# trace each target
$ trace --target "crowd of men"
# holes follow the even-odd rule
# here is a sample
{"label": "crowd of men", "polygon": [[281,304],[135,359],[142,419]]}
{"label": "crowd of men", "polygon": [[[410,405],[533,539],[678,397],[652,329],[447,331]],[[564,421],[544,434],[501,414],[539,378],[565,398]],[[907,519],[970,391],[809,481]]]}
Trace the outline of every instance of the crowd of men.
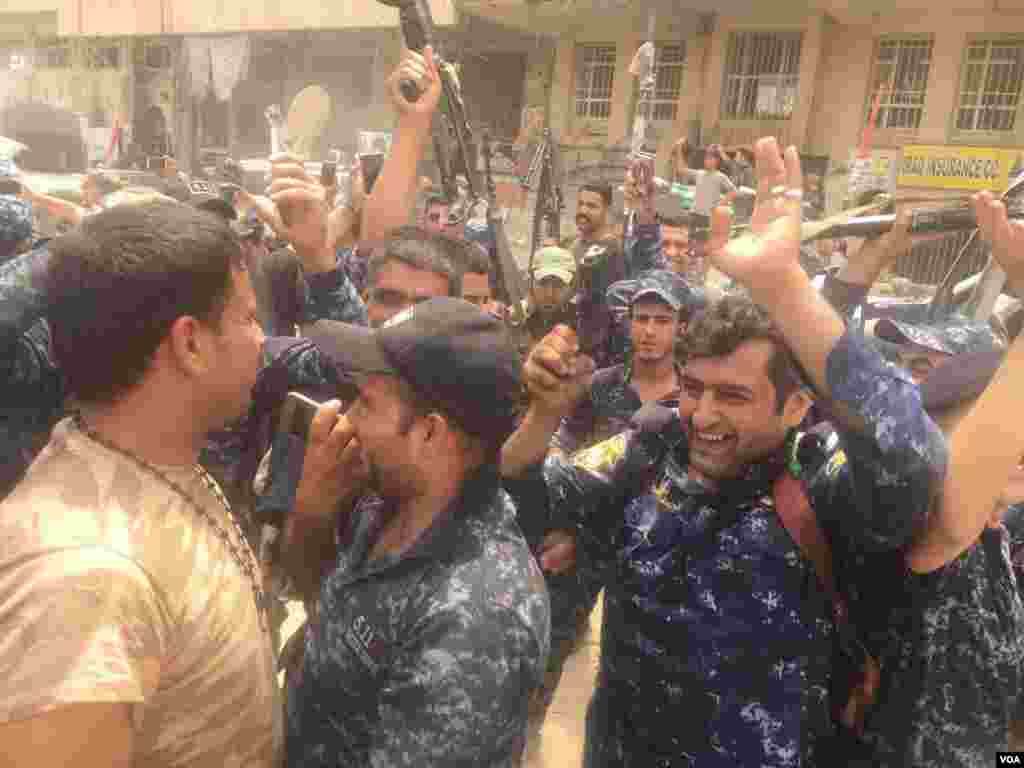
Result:
{"label": "crowd of men", "polygon": [[[718,147],[693,171],[673,152],[673,174],[697,184],[697,210],[689,216],[657,216],[652,181],[630,169],[624,181],[629,217],[616,229],[609,185],[583,185],[576,201],[577,236],[568,248],[549,242],[535,254],[524,313],[500,304],[491,229],[451,222],[447,199],[430,197],[410,226],[441,88],[431,52],[407,53],[387,84],[398,116],[394,144],[370,195],[356,169],[344,206],[291,155],[274,156],[268,194],[182,200],[142,190],[103,205],[100,175],[86,177],[84,206],[64,205],[27,190],[0,199],[0,766],[519,766],[603,589],[599,680],[587,710],[586,767],[989,766],[1014,740],[1024,661],[1024,613],[1013,558],[1024,427],[1013,415],[1024,380],[1024,345],[999,326],[951,314],[936,325],[886,319],[867,329],[859,319],[872,285],[912,244],[907,214],[816,283],[800,264],[804,185],[797,151],[764,138],[748,151],[738,184],[722,173]],[[1024,287],[1024,229],[990,193],[971,200],[981,233],[1015,291]],[[278,656],[283,598],[302,599],[309,619]],[[32,242],[33,205],[67,221],[69,232],[48,242]],[[749,233],[732,239],[729,202],[757,189]],[[410,103],[398,85],[409,78],[422,84],[422,97]],[[733,281],[725,292],[706,283],[710,266]]]}

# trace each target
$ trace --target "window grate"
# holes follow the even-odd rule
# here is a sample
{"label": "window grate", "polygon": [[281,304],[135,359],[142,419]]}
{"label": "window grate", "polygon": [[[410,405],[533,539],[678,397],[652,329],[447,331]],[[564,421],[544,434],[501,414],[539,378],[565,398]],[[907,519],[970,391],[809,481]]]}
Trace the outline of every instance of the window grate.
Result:
{"label": "window grate", "polygon": [[879,41],[876,53],[873,95],[881,90],[876,127],[886,129],[918,129],[922,120],[932,49],[932,39],[898,39]]}
{"label": "window grate", "polygon": [[679,100],[686,63],[685,52],[685,45],[680,43],[657,43],[656,47],[655,60],[655,86],[651,104],[651,117],[652,121],[674,122],[677,116]]}
{"label": "window grate", "polygon": [[596,119],[609,119],[611,112],[611,102],[616,60],[616,46],[602,44],[600,45],[581,45],[577,49],[576,92],[576,117]]}
{"label": "window grate", "polygon": [[1014,130],[1022,83],[1024,79],[1024,41],[1010,41],[989,40],[974,42],[967,47],[966,56],[961,78],[956,127],[961,131],[1010,132]]}
{"label": "window grate", "polygon": [[723,117],[734,119],[789,119],[794,111],[797,94],[802,36],[800,32],[765,33],[761,32],[731,33],[727,50],[722,112]]}

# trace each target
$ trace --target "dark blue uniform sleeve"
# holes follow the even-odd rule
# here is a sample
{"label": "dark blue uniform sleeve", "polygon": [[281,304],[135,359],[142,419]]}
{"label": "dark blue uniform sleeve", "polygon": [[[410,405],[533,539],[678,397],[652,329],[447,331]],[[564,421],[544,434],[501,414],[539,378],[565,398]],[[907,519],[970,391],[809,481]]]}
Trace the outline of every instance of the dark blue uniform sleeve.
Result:
{"label": "dark blue uniform sleeve", "polygon": [[852,321],[857,309],[861,307],[867,297],[870,287],[858,284],[847,283],[837,278],[832,272],[826,274],[822,295],[843,319],[847,326],[851,327]]}
{"label": "dark blue uniform sleeve", "polygon": [[305,310],[305,322],[311,324],[319,320],[324,319],[364,326],[368,323],[366,307],[346,272],[344,264],[340,261],[332,271],[306,275],[307,295]]}
{"label": "dark blue uniform sleeve", "polygon": [[592,399],[588,397],[581,401],[568,416],[564,417],[558,430],[553,437],[551,445],[567,457],[573,455],[593,432],[595,428],[596,412]]}
{"label": "dark blue uniform sleeve", "polygon": [[6,383],[30,383],[41,375],[51,359],[48,333],[38,333],[27,338],[26,332],[44,317],[46,307],[43,280],[49,260],[49,250],[45,246],[16,257],[0,266],[0,379]]}
{"label": "dark blue uniform sleeve", "polygon": [[661,245],[660,225],[656,224],[638,225],[634,227],[629,237],[625,238],[625,257],[627,268],[627,276],[633,276],[647,270],[668,268],[663,265]]}
{"label": "dark blue uniform sleeve", "polygon": [[835,432],[824,437],[824,451],[816,452],[820,458],[804,469],[807,492],[820,519],[853,544],[867,551],[891,550],[905,546],[925,524],[935,495],[940,491],[947,460],[945,437],[923,409],[919,390],[904,370],[886,363],[859,333],[846,333],[829,355],[827,373],[832,399],[829,403]]}

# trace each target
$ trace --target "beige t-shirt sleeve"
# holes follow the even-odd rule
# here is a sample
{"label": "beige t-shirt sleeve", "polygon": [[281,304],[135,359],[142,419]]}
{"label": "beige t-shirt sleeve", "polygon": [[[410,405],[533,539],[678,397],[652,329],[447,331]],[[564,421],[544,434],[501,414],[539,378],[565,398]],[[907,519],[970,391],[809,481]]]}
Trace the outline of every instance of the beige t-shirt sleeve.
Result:
{"label": "beige t-shirt sleeve", "polygon": [[167,617],[154,586],[136,563],[110,550],[98,547],[77,547],[35,552],[13,561],[0,570],[0,722],[30,718],[70,703],[143,703],[156,689],[168,640]]}

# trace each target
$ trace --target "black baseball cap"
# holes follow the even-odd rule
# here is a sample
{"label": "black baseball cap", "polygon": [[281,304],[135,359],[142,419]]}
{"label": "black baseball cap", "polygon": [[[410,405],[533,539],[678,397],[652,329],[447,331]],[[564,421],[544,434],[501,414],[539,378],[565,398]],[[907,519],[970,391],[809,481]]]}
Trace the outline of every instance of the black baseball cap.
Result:
{"label": "black baseball cap", "polygon": [[403,311],[375,330],[323,319],[314,324],[307,335],[341,372],[392,375],[399,377],[431,407],[444,414],[469,435],[502,442],[515,430],[522,386],[521,359],[511,343],[503,323],[471,303],[459,299],[444,297],[426,301]]}

